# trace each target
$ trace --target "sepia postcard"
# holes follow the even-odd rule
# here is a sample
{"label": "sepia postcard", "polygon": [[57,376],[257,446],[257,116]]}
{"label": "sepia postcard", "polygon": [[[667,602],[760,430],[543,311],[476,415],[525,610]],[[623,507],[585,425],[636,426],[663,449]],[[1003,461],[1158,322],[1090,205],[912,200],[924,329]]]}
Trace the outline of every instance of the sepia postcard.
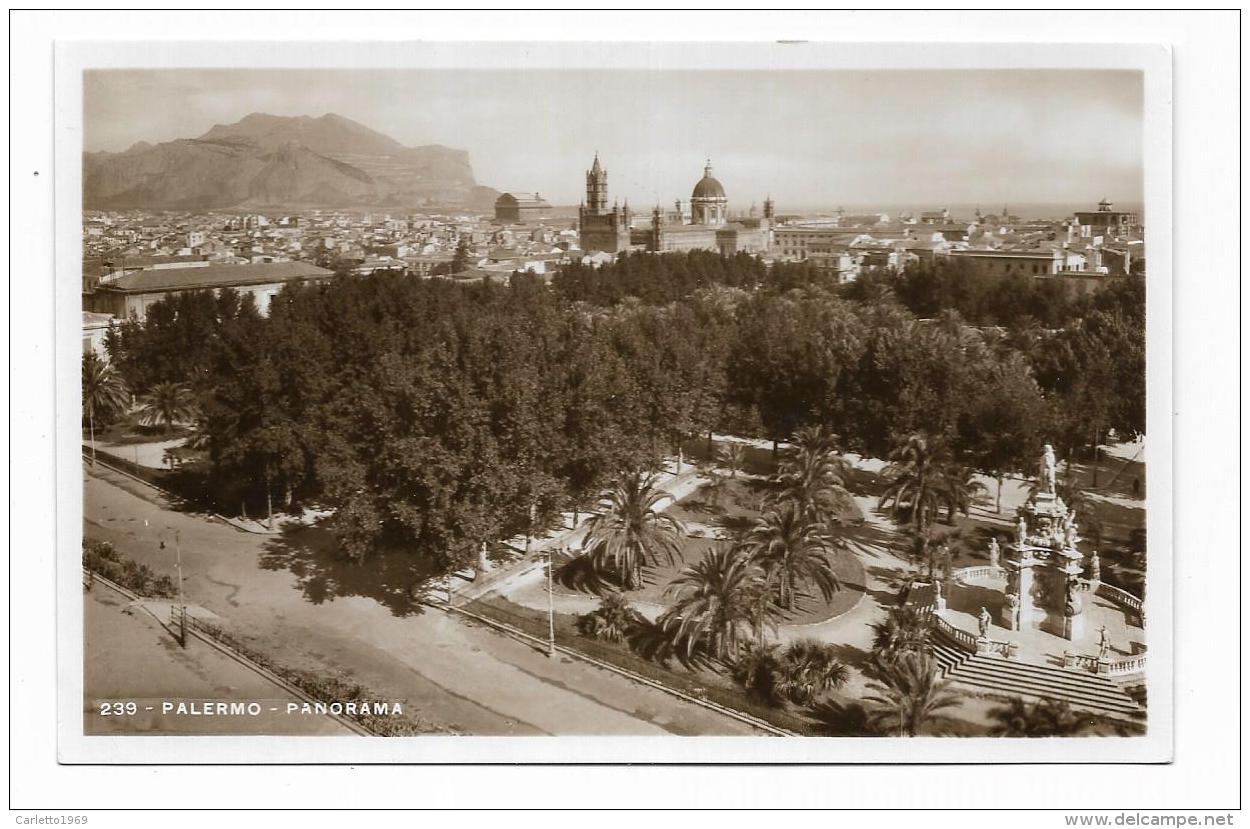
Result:
{"label": "sepia postcard", "polygon": [[59,43],[56,60],[59,756],[63,762],[1164,762],[1172,751],[1171,80],[1168,51],[1154,46],[755,43],[185,43]]}

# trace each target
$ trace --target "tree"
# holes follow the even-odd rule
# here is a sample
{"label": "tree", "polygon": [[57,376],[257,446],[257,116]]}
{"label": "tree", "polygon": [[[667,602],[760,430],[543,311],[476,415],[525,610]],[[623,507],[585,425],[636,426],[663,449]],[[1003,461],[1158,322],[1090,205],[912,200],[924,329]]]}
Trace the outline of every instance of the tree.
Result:
{"label": "tree", "polygon": [[734,659],[730,667],[730,676],[743,687],[749,697],[771,706],[780,706],[784,700],[784,695],[779,686],[782,669],[778,655],[778,645],[748,642],[744,646],[741,653]]}
{"label": "tree", "polygon": [[140,422],[141,426],[158,428],[165,433],[175,425],[194,421],[197,409],[195,399],[189,387],[183,383],[162,382],[154,385],[139,401]]}
{"label": "tree", "polygon": [[988,711],[990,718],[996,722],[989,733],[993,736],[1020,737],[1060,737],[1077,736],[1086,729],[1088,723],[1082,716],[1072,711],[1067,701],[1044,699],[1026,703],[1022,698],[1014,697],[1005,705],[992,708]]}
{"label": "tree", "polygon": [[96,418],[106,419],[125,411],[128,395],[126,387],[119,374],[108,364],[92,351],[84,354],[81,362],[82,401],[84,413],[88,421],[93,465],[96,455],[94,429]]}
{"label": "tree", "polygon": [[801,428],[796,432],[792,445],[783,457],[776,480],[779,498],[793,502],[801,515],[810,523],[822,525],[837,517],[838,511],[852,503],[845,485],[851,467],[835,451],[835,438],[822,427],[809,425]]}
{"label": "tree", "polygon": [[882,731],[896,736],[915,737],[925,730],[940,724],[944,717],[941,712],[959,705],[959,697],[947,690],[948,683],[940,677],[933,659],[927,653],[912,653],[903,655],[881,670],[881,680],[871,682],[868,687],[870,693],[863,700],[873,706],[872,721]]}
{"label": "tree", "polygon": [[602,597],[598,609],[578,617],[577,625],[579,632],[588,637],[618,643],[626,641],[644,620],[620,592],[611,591]]}
{"label": "tree", "polygon": [[638,471],[621,476],[608,494],[608,505],[604,511],[595,515],[587,522],[586,549],[593,566],[601,572],[614,572],[627,590],[641,586],[643,567],[663,559],[671,563],[680,558],[685,529],[679,520],[657,508],[660,501],[669,496],[654,485],[654,478]]}
{"label": "tree", "polygon": [[793,607],[795,593],[800,584],[813,584],[827,601],[842,588],[831,562],[832,542],[820,527],[809,522],[796,503],[786,503],[764,515],[750,532],[745,542],[745,551],[765,574],[766,586],[776,590],[777,604],[787,610]]}
{"label": "tree", "polygon": [[985,486],[975,478],[975,471],[967,467],[952,465],[943,473],[942,480],[944,488],[942,496],[947,513],[947,524],[953,524],[956,512],[968,515],[972,504],[978,495],[985,492]]}
{"label": "tree", "polygon": [[995,510],[1000,513],[1003,479],[1007,474],[1019,472],[1026,468],[1041,442],[1041,432],[1046,416],[1046,403],[1027,363],[1018,355],[1012,355],[992,364],[985,379],[979,383],[976,392],[970,396],[958,420],[958,443],[970,456],[978,469],[995,478],[997,482]]}
{"label": "tree", "polygon": [[836,648],[828,643],[809,638],[791,641],[780,653],[781,680],[778,686],[784,697],[797,704],[810,705],[821,695],[828,691],[842,687],[849,679],[849,669],[838,659]]}
{"label": "tree", "polygon": [[720,446],[717,454],[720,463],[730,470],[729,478],[733,479],[744,468],[745,460],[745,447],[737,441],[730,441]]}
{"label": "tree", "polygon": [[926,529],[947,499],[948,486],[944,472],[947,462],[945,450],[921,434],[912,434],[890,454],[890,463],[884,471],[888,483],[880,499],[880,507],[891,505],[894,516],[905,510],[908,514],[917,536],[923,536]]}
{"label": "tree", "polygon": [[810,705],[826,692],[844,685],[849,677],[849,670],[837,659],[835,649],[832,645],[812,639],[799,639],[783,647],[776,644],[747,643],[730,668],[731,676],[742,685],[749,695],[768,705],[778,706],[787,701],[800,705]]}
{"label": "tree", "polygon": [[741,549],[721,542],[705,554],[700,561],[683,569],[665,591],[675,599],[659,620],[659,624],[676,648],[683,649],[688,657],[700,650],[720,660],[731,660],[737,656],[741,646],[753,634],[761,636],[763,627],[771,621],[772,614],[767,603],[762,572]]}
{"label": "tree", "polygon": [[858,362],[863,350],[863,322],[850,305],[822,291],[780,295],[756,294],[739,311],[739,335],[731,345],[727,363],[728,399],[754,408],[774,446],[807,423],[827,422],[836,426],[842,417],[840,390],[844,373]]}
{"label": "tree", "polygon": [[927,610],[920,610],[907,604],[890,608],[885,619],[872,624],[873,633],[872,656],[878,669],[884,669],[896,663],[901,657],[913,654],[923,655],[928,653],[933,620]]}
{"label": "tree", "polygon": [[450,274],[457,274],[467,270],[471,254],[468,237],[461,236],[459,240],[451,262],[450,269]]}

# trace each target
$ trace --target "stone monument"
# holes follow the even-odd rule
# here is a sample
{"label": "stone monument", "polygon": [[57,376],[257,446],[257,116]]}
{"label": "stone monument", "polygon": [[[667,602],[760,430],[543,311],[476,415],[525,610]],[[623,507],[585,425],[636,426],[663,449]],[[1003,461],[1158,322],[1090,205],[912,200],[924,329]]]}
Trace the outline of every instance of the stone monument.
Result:
{"label": "stone monument", "polygon": [[1080,538],[1074,512],[1070,511],[1056,491],[1055,458],[1053,449],[1049,444],[1044,447],[1039,464],[1037,492],[1019,511],[1014,542],[1008,549],[1004,565],[1007,572],[1006,593],[1017,597],[1003,608],[1003,624],[1010,629],[1038,628],[1070,640],[1079,637],[1083,623],[1082,554],[1077,548]]}

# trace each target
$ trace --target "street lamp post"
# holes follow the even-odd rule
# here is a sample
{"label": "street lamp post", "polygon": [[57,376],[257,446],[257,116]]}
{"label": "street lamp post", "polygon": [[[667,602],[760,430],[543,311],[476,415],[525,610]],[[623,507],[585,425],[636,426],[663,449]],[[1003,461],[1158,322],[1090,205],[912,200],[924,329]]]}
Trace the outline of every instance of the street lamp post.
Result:
{"label": "street lamp post", "polygon": [[531,552],[532,542],[532,537],[536,512],[535,504],[531,503],[529,507],[528,516],[528,522],[526,527],[525,556],[528,558]]}
{"label": "street lamp post", "polygon": [[546,553],[547,566],[548,605],[549,627],[548,656],[554,656],[555,650],[554,611],[553,588],[553,576],[554,564],[552,554],[549,549]]}
{"label": "street lamp post", "polygon": [[179,639],[181,647],[186,648],[186,605],[183,586],[183,574],[181,562],[180,530],[174,529],[179,610]]}

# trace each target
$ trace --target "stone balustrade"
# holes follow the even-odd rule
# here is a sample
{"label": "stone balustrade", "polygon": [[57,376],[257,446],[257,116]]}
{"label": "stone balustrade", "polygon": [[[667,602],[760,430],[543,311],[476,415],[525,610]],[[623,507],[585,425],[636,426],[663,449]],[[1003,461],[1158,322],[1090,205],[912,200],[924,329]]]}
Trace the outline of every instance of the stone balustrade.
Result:
{"label": "stone balustrade", "polygon": [[983,638],[978,638],[975,643],[976,649],[978,654],[995,654],[1010,659],[1014,659],[1018,652],[1018,647],[1017,643]]}
{"label": "stone balustrade", "polygon": [[1104,582],[1099,582],[1096,589],[1096,594],[1129,608],[1139,613],[1143,612],[1143,600],[1133,594]]}
{"label": "stone balustrade", "polygon": [[1096,656],[1089,656],[1068,651],[1064,652],[1064,668],[1069,669],[1086,670],[1092,673],[1097,673],[1099,660]]}
{"label": "stone balustrade", "polygon": [[983,578],[1006,578],[1006,571],[1000,566],[981,565],[961,568],[952,572],[952,578],[960,582],[965,582],[969,580]]}
{"label": "stone balustrade", "polygon": [[1117,661],[1069,652],[1064,653],[1064,667],[1068,669],[1082,670],[1098,674],[1103,676],[1120,677],[1144,673],[1146,668],[1146,654],[1140,654]]}
{"label": "stone balustrade", "polygon": [[1146,654],[1140,654],[1129,658],[1110,663],[1106,671],[1107,674],[1114,676],[1119,676],[1144,673],[1146,668]]}
{"label": "stone balustrade", "polygon": [[968,651],[977,652],[977,637],[973,634],[956,627],[937,613],[933,613],[932,617],[938,630],[944,634],[958,645]]}

